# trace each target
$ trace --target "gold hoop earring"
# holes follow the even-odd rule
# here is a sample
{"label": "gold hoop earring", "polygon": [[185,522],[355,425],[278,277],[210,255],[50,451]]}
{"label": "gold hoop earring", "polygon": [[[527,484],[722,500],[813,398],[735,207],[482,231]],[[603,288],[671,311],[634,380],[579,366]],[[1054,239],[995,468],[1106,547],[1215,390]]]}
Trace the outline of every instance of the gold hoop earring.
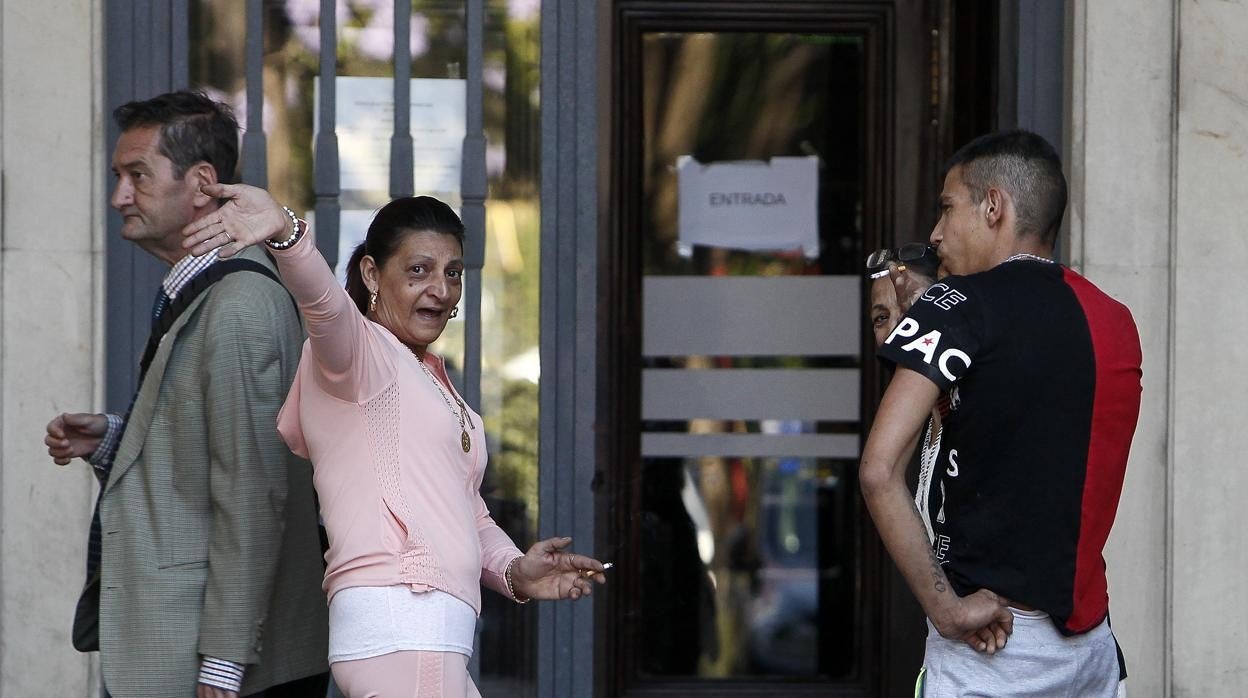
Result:
{"label": "gold hoop earring", "polygon": [[452,310],[449,315],[450,318],[454,318],[458,316],[459,310],[457,306],[456,306],[452,308]]}
{"label": "gold hoop earring", "polygon": [[375,312],[376,310],[377,300],[379,295],[379,291],[371,291],[369,299],[369,312]]}

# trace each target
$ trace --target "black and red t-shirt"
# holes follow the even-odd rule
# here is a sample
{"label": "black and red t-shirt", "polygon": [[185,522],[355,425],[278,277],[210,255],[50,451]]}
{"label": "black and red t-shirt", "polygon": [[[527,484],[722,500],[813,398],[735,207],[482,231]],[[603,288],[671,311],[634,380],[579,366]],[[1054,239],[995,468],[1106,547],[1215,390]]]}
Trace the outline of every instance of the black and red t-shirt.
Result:
{"label": "black and red t-shirt", "polygon": [[944,419],[940,450],[928,498],[936,554],[959,596],[984,588],[1047,612],[1065,634],[1086,632],[1107,616],[1108,596],[1102,551],[1115,516],[1140,405],[1141,347],[1131,312],[1075,272],[1053,263],[1017,259],[975,275],[947,278],[929,288],[879,349],[881,357],[928,377],[949,395],[951,409]]}

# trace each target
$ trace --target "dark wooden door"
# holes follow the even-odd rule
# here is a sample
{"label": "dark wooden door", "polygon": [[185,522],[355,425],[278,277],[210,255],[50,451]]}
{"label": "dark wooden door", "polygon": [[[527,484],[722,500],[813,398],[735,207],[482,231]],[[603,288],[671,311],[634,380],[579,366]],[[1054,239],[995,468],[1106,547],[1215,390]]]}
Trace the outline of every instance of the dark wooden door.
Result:
{"label": "dark wooden door", "polygon": [[[990,97],[953,103],[955,45],[964,64],[991,41],[992,19],[981,16],[954,42],[957,19],[951,2],[744,2],[623,1],[613,4],[609,217],[600,270],[604,333],[599,344],[607,396],[601,406],[606,547],[620,563],[606,623],[599,629],[611,695],[910,695],[922,655],[924,619],[878,541],[857,490],[857,456],[880,393],[882,379],[865,326],[863,259],[870,250],[927,237],[941,159],[947,155],[953,121],[991,124]],[[691,207],[689,167],[749,162],[777,167],[777,157],[804,167],[816,190],[817,224],[801,231],[723,230],[723,243],[692,235],[680,207]]]}

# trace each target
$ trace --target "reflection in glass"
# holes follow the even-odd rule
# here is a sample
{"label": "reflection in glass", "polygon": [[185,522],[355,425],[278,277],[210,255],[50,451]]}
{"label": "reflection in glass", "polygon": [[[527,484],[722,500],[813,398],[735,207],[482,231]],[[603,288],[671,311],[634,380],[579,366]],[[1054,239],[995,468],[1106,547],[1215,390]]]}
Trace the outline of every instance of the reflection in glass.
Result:
{"label": "reflection in glass", "polygon": [[[856,275],[861,257],[865,192],[863,43],[860,36],[763,33],[653,33],[643,35],[641,125],[642,160],[641,239],[644,274],[651,276],[718,277]],[[843,456],[791,457],[779,446],[763,457],[720,452],[687,458],[643,453],[638,531],[641,559],[637,646],[640,674],[652,677],[761,678],[851,678],[861,653],[858,605],[860,511],[855,462]],[[676,162],[684,155],[705,163],[806,155],[818,157],[818,257],[806,258],[800,250],[747,251],[716,247],[680,249]],[[781,413],[765,419],[711,419],[691,413],[679,419],[642,419],[643,434],[712,435],[859,434],[859,420],[792,420]],[[859,375],[861,356],[788,354],[754,356],[726,349],[720,356],[643,356],[642,370],[679,369],[726,374],[742,369],[845,369]],[[725,315],[708,323],[735,323],[766,332],[765,318]],[[861,311],[856,298],[827,299],[855,306],[843,316],[856,324]],[[785,312],[783,295],[770,307]],[[748,404],[752,395],[742,392],[735,399]],[[857,393],[846,397],[857,412]]]}
{"label": "reflection in glass", "polygon": [[[488,178],[486,261],[482,276],[482,406],[492,459],[482,491],[498,523],[524,548],[535,539],[538,512],[537,485],[539,282],[539,150],[540,0],[486,0],[483,84]],[[263,125],[267,138],[268,182],[274,197],[303,213],[315,205],[313,185],[314,81],[318,73],[320,0],[265,0],[264,9]],[[245,3],[193,0],[190,4],[190,85],[234,106],[237,114],[245,114]],[[485,594],[478,656],[481,668],[479,687],[484,695],[534,695],[536,643],[535,616],[493,594]],[[392,78],[394,0],[340,0],[336,3],[338,76]],[[462,78],[466,49],[462,0],[413,0],[409,50],[414,78]],[[433,348],[454,364],[462,363],[462,312]]]}

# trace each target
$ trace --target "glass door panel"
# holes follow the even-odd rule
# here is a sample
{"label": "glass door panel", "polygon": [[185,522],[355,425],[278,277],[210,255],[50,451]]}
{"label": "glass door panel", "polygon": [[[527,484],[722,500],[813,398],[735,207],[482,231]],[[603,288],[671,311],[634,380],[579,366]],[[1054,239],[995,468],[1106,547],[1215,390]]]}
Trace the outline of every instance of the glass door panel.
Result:
{"label": "glass door panel", "polygon": [[[862,419],[861,259],[866,200],[864,39],[857,34],[643,32],[642,36],[640,241],[642,262],[640,558],[638,675],[658,679],[854,679],[861,653],[861,507],[855,477]],[[749,209],[808,205],[803,223]],[[725,164],[739,169],[737,180],[708,180],[713,169]],[[787,185],[810,192],[808,200],[784,191]],[[796,176],[783,175],[779,166],[795,166]]]}

